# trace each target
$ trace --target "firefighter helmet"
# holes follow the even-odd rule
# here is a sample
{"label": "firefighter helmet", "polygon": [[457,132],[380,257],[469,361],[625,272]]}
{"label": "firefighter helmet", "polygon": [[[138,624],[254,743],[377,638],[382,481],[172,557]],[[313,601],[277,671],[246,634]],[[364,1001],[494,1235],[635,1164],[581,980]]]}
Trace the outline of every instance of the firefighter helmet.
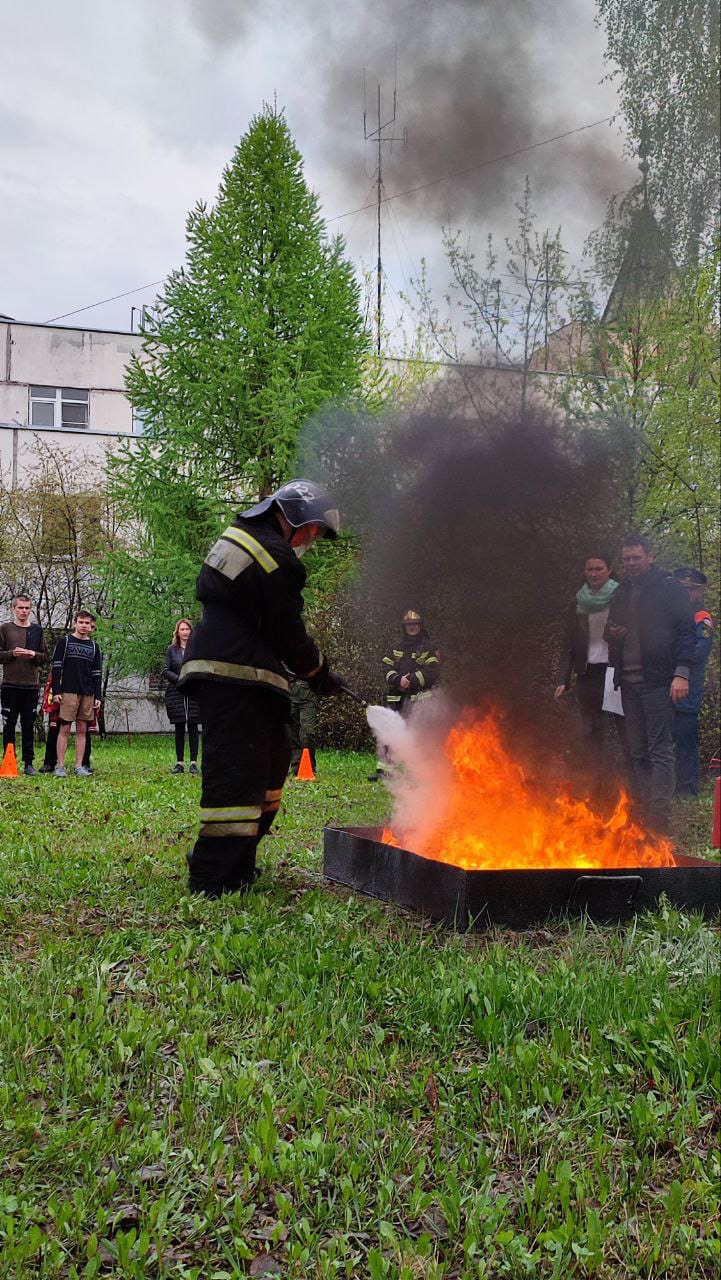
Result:
{"label": "firefighter helmet", "polygon": [[408,609],[402,616],[402,624],[405,628],[406,624],[422,626],[422,618],[420,614],[412,609]]}
{"label": "firefighter helmet", "polygon": [[241,513],[242,518],[247,519],[262,515],[276,505],[280,510],[290,525],[295,529],[308,524],[317,524],[321,526],[324,537],[335,538],[340,530],[339,513],[333,498],[321,485],[309,480],[296,479],[287,482],[272,494],[249,510]]}

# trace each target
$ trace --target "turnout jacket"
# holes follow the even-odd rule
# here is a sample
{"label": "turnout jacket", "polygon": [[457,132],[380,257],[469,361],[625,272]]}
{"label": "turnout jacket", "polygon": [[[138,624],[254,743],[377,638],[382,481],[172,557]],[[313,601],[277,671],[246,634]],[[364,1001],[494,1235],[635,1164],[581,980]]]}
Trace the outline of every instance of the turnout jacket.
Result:
{"label": "turnout jacket", "polygon": [[[423,630],[415,637],[408,637],[404,631],[397,646],[388,650],[382,660],[386,683],[386,699],[388,704],[397,709],[409,702],[417,701],[429,693],[437,685],[440,675],[440,666],[437,654],[431,647],[429,635]],[[409,678],[409,690],[401,690],[400,685],[401,678],[406,674]]]}
{"label": "turnout jacket", "polygon": [[248,519],[238,514],[210,550],[198,576],[196,593],[203,606],[202,618],[189,637],[178,685],[179,689],[200,680],[263,688],[288,698],[289,672],[303,678],[315,672],[324,660],[316,644],[306,630],[302,617],[302,591],[307,577],[302,563],[285,540],[273,511]]}
{"label": "turnout jacket", "polygon": [[694,621],[695,633],[695,646],[690,671],[688,696],[674,704],[674,711],[694,715],[699,712],[704,691],[706,664],[713,644],[714,624],[712,616],[708,610],[702,608],[695,613]]}
{"label": "turnout jacket", "polygon": [[[669,685],[676,674],[687,678],[694,657],[695,637],[693,614],[687,590],[676,580],[667,576],[653,564],[639,582],[638,605],[638,621],[643,681],[648,688]],[[611,625],[628,628],[631,593],[631,581],[625,579],[611,596],[605,637],[609,647],[609,665],[614,667],[614,686],[618,688],[622,680],[624,635],[615,638],[610,632]]]}

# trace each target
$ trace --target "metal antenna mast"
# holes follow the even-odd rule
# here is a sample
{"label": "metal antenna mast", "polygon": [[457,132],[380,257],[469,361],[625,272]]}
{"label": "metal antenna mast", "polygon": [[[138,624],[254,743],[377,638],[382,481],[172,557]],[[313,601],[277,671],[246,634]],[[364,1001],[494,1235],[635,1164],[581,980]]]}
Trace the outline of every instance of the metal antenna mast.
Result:
{"label": "metal antenna mast", "polygon": [[383,275],[381,241],[382,179],[382,149],[384,144],[388,144],[392,147],[393,142],[401,142],[404,148],[407,146],[407,131],[404,127],[401,136],[386,132],[395,124],[397,116],[397,45],[396,47],[394,77],[393,104],[392,115],[384,122],[382,114],[381,85],[377,83],[377,127],[369,130],[367,126],[367,109],[366,76],[364,68],[364,107],[363,120],[365,141],[375,141],[377,145],[377,254],[376,281],[376,342],[377,354],[381,355],[382,327],[382,287]]}

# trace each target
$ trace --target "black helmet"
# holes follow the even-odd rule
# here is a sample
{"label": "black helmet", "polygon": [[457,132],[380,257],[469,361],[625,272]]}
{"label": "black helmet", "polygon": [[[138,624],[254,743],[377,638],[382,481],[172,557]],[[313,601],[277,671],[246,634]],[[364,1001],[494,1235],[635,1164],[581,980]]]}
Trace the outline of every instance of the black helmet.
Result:
{"label": "black helmet", "polygon": [[321,525],[325,537],[335,538],[339,531],[340,523],[338,510],[332,497],[322,486],[310,480],[296,479],[286,483],[264,500],[250,509],[241,513],[242,518],[246,519],[259,516],[270,510],[273,505],[277,505],[290,525],[294,528],[313,523]]}

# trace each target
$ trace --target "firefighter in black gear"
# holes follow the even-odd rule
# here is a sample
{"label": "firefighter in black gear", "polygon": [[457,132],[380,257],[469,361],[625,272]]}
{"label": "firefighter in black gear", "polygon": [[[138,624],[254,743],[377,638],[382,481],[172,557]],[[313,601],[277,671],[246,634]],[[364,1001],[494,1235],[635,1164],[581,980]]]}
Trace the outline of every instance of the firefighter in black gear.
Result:
{"label": "firefighter in black gear", "polygon": [[203,734],[200,832],[189,859],[190,889],[213,897],[247,887],[254,878],[257,843],[271,826],[279,807],[290,758],[289,728],[289,683],[293,675],[305,679],[318,694],[339,693],[341,683],[304,627],[302,591],[307,576],[298,556],[319,536],[336,537],[340,521],[332,497],[312,481],[293,480],[249,510],[239,514],[210,550],[197,580],[197,596],[203,605],[202,619],[189,637],[179,683],[199,702]]}
{"label": "firefighter in black gear", "polygon": [[[405,714],[413,704],[429,696],[438,682],[440,675],[440,666],[437,652],[432,648],[429,636],[424,629],[421,614],[409,608],[403,615],[401,622],[401,637],[398,646],[390,648],[382,660],[386,685],[386,701],[388,706]],[[369,776],[369,781],[377,781],[388,771],[391,761],[387,759],[378,759],[376,773]]]}

